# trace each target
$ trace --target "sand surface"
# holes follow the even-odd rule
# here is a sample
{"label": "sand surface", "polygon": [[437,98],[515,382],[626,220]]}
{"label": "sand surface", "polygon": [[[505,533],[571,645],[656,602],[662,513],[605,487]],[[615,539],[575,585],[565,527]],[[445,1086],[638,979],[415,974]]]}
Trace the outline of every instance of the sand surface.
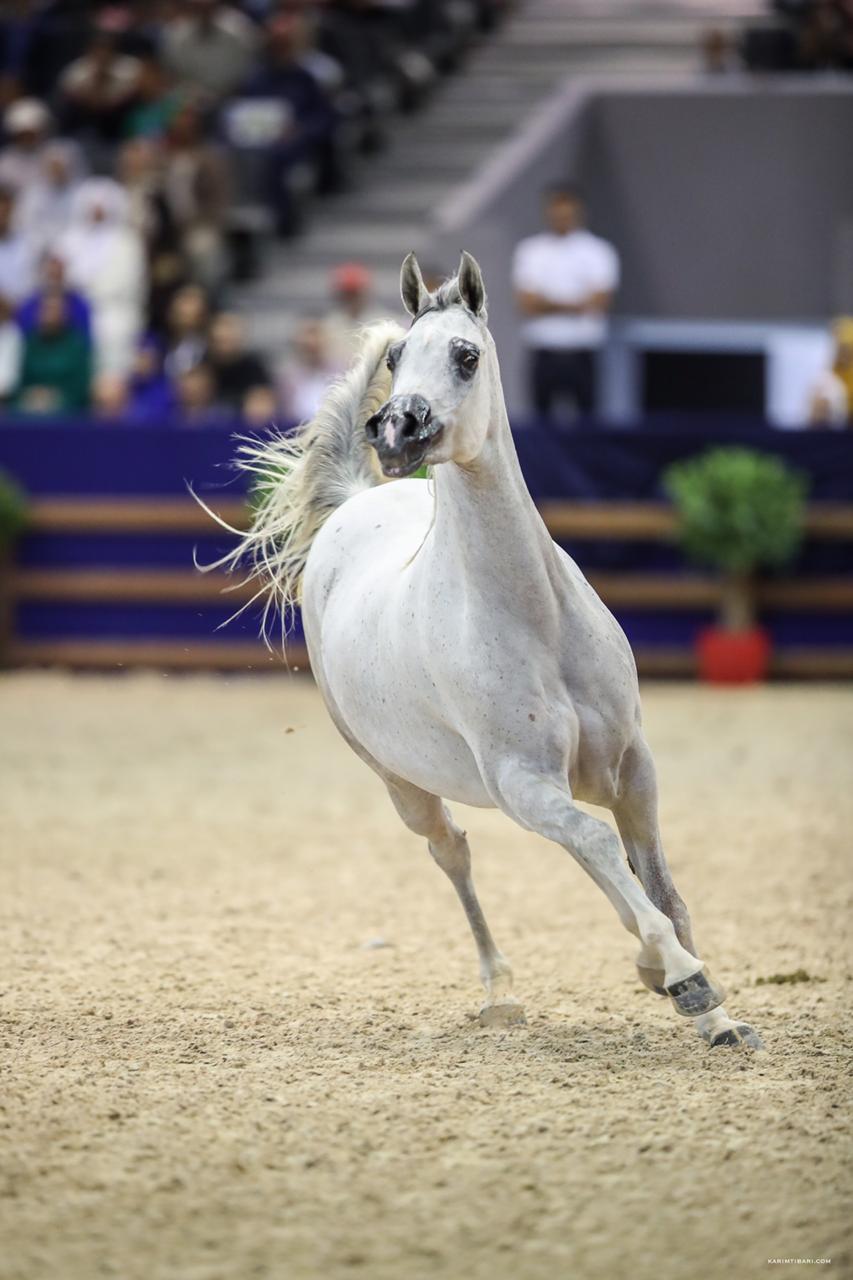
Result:
{"label": "sand surface", "polygon": [[[510,1031],[482,1030],[474,1017],[481,1001],[473,945],[450,885],[393,812],[381,785],[335,735],[313,686],[300,678],[90,677],[37,674],[0,678],[0,911],[0,1277],[4,1280],[340,1280],[587,1280],[709,1280],[798,1273],[768,1258],[831,1258],[822,1275],[850,1274],[849,1059],[851,977],[849,894],[853,791],[853,690],[835,687],[725,692],[673,686],[645,689],[647,731],[660,764],[664,842],[707,961],[730,989],[729,1009],[761,1030],[768,1052],[708,1050],[668,1005],[638,986],[633,943],[602,896],[564,852],[490,812],[455,810],[469,830],[481,898],[498,942],[512,959],[530,1026]],[[814,980],[791,985],[758,984],[758,978],[804,969]]]}

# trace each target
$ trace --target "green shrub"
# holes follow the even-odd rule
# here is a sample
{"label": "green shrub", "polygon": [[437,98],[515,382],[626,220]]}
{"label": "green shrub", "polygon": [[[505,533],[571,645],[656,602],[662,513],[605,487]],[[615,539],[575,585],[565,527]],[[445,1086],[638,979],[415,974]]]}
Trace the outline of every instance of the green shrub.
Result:
{"label": "green shrub", "polygon": [[761,568],[778,567],[792,560],[801,545],[808,480],[803,474],[792,469],[774,456],[739,447],[722,447],[711,450],[695,458],[671,465],[664,474],[664,485],[678,512],[680,542],[687,557],[699,563],[710,565],[728,575],[748,576]]}
{"label": "green shrub", "polygon": [[0,547],[9,545],[21,533],[26,522],[27,501],[23,489],[6,473],[0,470]]}

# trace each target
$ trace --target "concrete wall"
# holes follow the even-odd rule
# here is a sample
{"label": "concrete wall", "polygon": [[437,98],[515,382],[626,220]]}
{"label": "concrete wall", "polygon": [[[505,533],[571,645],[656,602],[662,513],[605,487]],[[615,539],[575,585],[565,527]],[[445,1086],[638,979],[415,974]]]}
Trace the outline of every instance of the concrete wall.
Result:
{"label": "concrete wall", "polygon": [[853,304],[853,87],[839,79],[773,78],[759,82],[741,77],[723,82],[705,81],[662,88],[577,81],[559,93],[528,126],[435,215],[429,258],[451,267],[461,246],[480,258],[489,292],[491,321],[501,357],[508,402],[515,412],[524,408],[517,326],[507,271],[515,242],[539,227],[540,191],[550,181],[569,172],[587,188],[590,226],[614,242],[622,254],[623,280],[616,306],[616,315],[712,320],[821,321]]}

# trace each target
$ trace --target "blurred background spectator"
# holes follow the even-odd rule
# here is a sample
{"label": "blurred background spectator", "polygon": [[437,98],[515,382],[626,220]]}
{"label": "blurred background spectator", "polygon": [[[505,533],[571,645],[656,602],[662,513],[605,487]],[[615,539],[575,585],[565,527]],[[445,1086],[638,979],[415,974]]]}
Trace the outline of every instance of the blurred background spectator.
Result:
{"label": "blurred background spectator", "polygon": [[163,353],[163,365],[166,375],[172,380],[188,369],[202,362],[207,357],[210,314],[209,302],[204,290],[199,285],[186,285],[175,293],[169,306]]}
{"label": "blurred background spectator", "polygon": [[246,349],[243,323],[238,315],[222,312],[214,317],[210,326],[208,350],[209,365],[213,377],[215,398],[218,405],[232,415],[269,421],[275,416],[276,406],[270,376],[264,362],[257,353]]}
{"label": "blurred background spectator", "polygon": [[114,421],[123,420],[127,417],[129,402],[128,383],[120,374],[106,372],[95,376],[92,391],[92,407],[97,418]]}
{"label": "blurred background spectator", "polygon": [[124,119],[124,133],[130,137],[157,138],[164,134],[172,116],[180,104],[181,96],[175,87],[173,79],[156,56],[150,55],[141,61],[137,75],[135,95]]}
{"label": "blurred background spectator", "polygon": [[853,423],[853,316],[838,319],[833,327],[834,348],[832,365],[820,377],[814,389],[811,407],[811,425],[841,428],[849,428]]}
{"label": "blurred background spectator", "polygon": [[191,426],[206,426],[233,420],[216,404],[214,375],[209,365],[205,363],[200,363],[180,373],[175,381],[179,411],[184,423]]}
{"label": "blurred background spectator", "polygon": [[65,262],[54,252],[46,251],[42,256],[39,267],[39,277],[36,289],[23,300],[16,313],[17,322],[24,335],[32,332],[37,326],[41,304],[45,297],[57,295],[63,298],[68,323],[82,332],[87,340],[91,340],[92,325],[90,304],[84,294],[67,286]]}
{"label": "blurred background spectator", "polygon": [[11,187],[0,186],[0,295],[9,305],[19,302],[33,288],[35,273],[35,257],[31,243],[24,233],[17,229],[15,192]]}
{"label": "blurred background spectator", "polygon": [[84,54],[70,63],[59,80],[60,117],[67,131],[83,140],[93,154],[100,159],[106,147],[117,142],[123,132],[125,115],[138,91],[142,68],[139,59],[121,54],[115,37],[106,29],[97,29]]}
{"label": "blurred background spectator", "polygon": [[130,224],[128,195],[118,183],[108,178],[92,178],[82,182],[75,195],[69,228],[59,240],[57,251],[65,265],[68,281],[88,298],[91,305],[96,364],[97,370],[127,374],[130,369],[136,344],[143,326],[147,282],[142,239]]}
{"label": "blurred background spectator", "polygon": [[340,370],[345,370],[351,362],[358,347],[360,329],[381,318],[388,313],[374,304],[372,297],[372,276],[369,270],[357,261],[339,265],[331,274],[331,283],[333,303],[325,322],[330,361]]}
{"label": "blurred background spectator", "polygon": [[162,34],[162,54],[165,67],[174,75],[178,82],[192,90],[202,89],[212,101],[218,101],[238,88],[250,72],[258,44],[257,30],[253,23],[234,6],[218,3],[214,0],[192,0],[183,6],[184,12],[166,21]]}
{"label": "blurred background spectator", "polygon": [[0,183],[19,194],[24,191],[43,174],[43,156],[52,122],[51,115],[45,104],[34,98],[22,98],[7,107],[3,122],[7,142],[0,152]]}
{"label": "blurred background spectator", "polygon": [[39,255],[53,246],[70,224],[74,198],[86,171],[81,151],[74,143],[66,139],[57,139],[46,143],[39,150],[37,164],[27,182],[21,187],[16,214],[18,225],[30,241],[35,254]]}
{"label": "blurred background spectator", "polygon": [[745,32],[741,44],[742,59],[749,69],[763,71],[790,71],[853,70],[853,9],[848,0],[770,0],[768,19],[762,23],[751,24]]}
{"label": "blurred background spectator", "polygon": [[513,265],[513,279],[518,307],[525,319],[522,334],[528,350],[530,398],[538,417],[549,420],[566,401],[577,413],[588,413],[593,409],[595,386],[595,354],[607,337],[606,317],[619,277],[619,259],[614,247],[584,227],[584,204],[579,188],[565,182],[546,191],[544,211],[547,230],[523,240],[516,248]]}
{"label": "blurred background spectator", "polygon": [[186,259],[191,275],[208,289],[215,290],[225,282],[228,269],[225,240],[225,220],[231,196],[230,174],[226,155],[219,146],[205,139],[201,112],[195,103],[185,100],[171,115],[164,139],[163,192],[168,212],[177,231],[179,247]]}
{"label": "blurred background spectator", "polygon": [[22,359],[23,341],[21,330],[15,319],[11,305],[7,299],[0,297],[0,405],[6,405],[12,395],[17,389]]}
{"label": "blurred background spectator", "polygon": [[279,394],[284,416],[293,421],[307,421],[313,416],[328,385],[340,372],[333,359],[325,324],[321,317],[304,317],[294,334],[291,354],[281,370]]}
{"label": "blurred background spectator", "polygon": [[164,372],[162,347],[156,337],[149,335],[139,344],[127,386],[127,394],[124,410],[126,416],[138,422],[162,422],[176,409],[176,396],[174,387]]}
{"label": "blurred background spectator", "polygon": [[45,293],[40,302],[35,326],[24,338],[22,363],[15,404],[20,411],[31,414],[74,413],[88,408],[90,400],[91,371],[91,345],[88,338],[70,319],[63,295],[58,292]]}

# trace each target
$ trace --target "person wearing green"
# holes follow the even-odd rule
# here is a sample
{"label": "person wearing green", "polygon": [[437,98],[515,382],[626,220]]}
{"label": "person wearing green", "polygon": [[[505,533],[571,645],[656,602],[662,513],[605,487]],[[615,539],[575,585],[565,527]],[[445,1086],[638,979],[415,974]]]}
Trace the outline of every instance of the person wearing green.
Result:
{"label": "person wearing green", "polygon": [[19,384],[14,401],[15,409],[28,414],[70,413],[87,409],[89,405],[92,370],[91,340],[80,330],[70,323],[64,298],[59,294],[47,294],[41,301],[36,328],[26,337]]}

